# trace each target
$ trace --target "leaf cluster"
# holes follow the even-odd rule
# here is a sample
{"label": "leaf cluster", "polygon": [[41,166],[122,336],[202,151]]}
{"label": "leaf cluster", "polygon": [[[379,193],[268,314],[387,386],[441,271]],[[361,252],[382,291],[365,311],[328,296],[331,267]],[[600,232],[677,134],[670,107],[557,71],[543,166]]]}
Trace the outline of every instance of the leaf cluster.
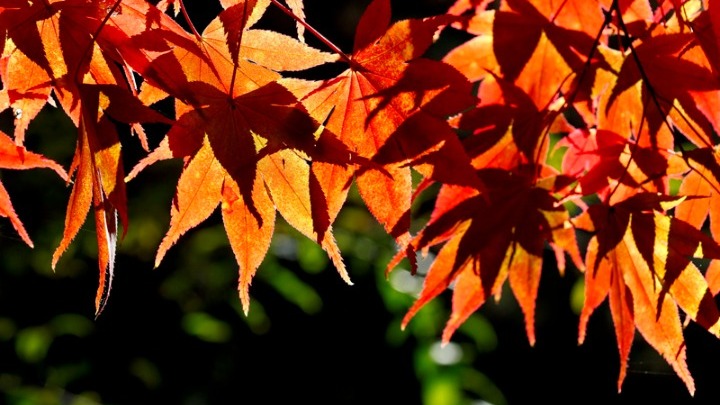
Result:
{"label": "leaf cluster", "polygon": [[[351,279],[333,234],[333,224],[354,183],[367,208],[397,244],[397,254],[388,266],[388,273],[406,258],[414,270],[418,253],[437,251],[417,301],[408,311],[404,325],[427,303],[451,287],[453,310],[442,337],[448,343],[456,329],[491,297],[498,299],[507,281],[523,311],[529,344],[535,344],[535,308],[545,249],[554,251],[561,274],[568,260],[585,275],[585,301],[580,318],[579,342],[584,341],[587,322],[597,307],[608,299],[620,352],[620,390],[636,329],[668,362],[693,394],[695,385],[687,368],[683,328],[690,320],[720,337],[720,315],[714,297],[720,288],[717,260],[701,271],[697,259],[720,259],[720,161],[717,154],[720,100],[720,7],[710,1],[586,0],[457,0],[443,15],[394,21],[389,0],[372,0],[357,26],[352,51],[342,51],[306,22],[301,0],[219,0],[223,10],[200,32],[191,24],[181,0],[162,0],[156,6],[143,0],[8,0],[0,4],[0,111],[10,110],[14,117],[14,134],[0,133],[0,167],[7,169],[51,168],[71,186],[63,236],[51,262],[54,267],[91,213],[97,230],[99,278],[95,310],[100,313],[110,294],[116,248],[131,222],[128,213],[126,183],[160,160],[180,159],[184,162],[170,207],[171,220],[155,257],[156,267],[176,241],[219,209],[239,270],[239,295],[246,313],[250,308],[250,284],[269,247],[278,213],[293,227],[322,247],[346,283]],[[68,169],[24,147],[28,125],[48,103],[63,110],[77,127],[76,153]],[[118,123],[129,127],[148,154],[127,174],[123,165]],[[411,232],[413,201],[435,183],[439,188],[430,220],[417,232]],[[294,36],[257,27],[268,7],[277,7],[297,22]],[[445,31],[462,31],[469,37],[438,61],[423,56]],[[0,183],[0,210],[29,246],[33,244]],[[296,73],[327,64],[342,64],[343,72],[317,80],[298,79]],[[142,123],[164,123],[170,129],[152,150]],[[161,114],[152,106],[164,100],[174,106],[171,116]],[[305,35],[314,35],[327,49],[319,50],[305,43]],[[578,232],[592,233],[587,247],[578,244]],[[189,30],[177,23],[181,12],[187,19]]]}

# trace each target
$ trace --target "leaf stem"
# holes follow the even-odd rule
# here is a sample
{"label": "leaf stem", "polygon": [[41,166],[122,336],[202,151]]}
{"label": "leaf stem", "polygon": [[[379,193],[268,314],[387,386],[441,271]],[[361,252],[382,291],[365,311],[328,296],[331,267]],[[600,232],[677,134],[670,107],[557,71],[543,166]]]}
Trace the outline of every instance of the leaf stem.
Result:
{"label": "leaf stem", "polygon": [[289,16],[299,23],[304,27],[313,35],[337,54],[345,61],[351,65],[355,65],[351,57],[345,53],[338,47],[323,35],[301,18],[296,15],[289,9],[277,0],[271,0],[272,3],[282,11]]}
{"label": "leaf stem", "polygon": [[567,0],[563,0],[563,2],[554,12],[551,19],[550,18],[550,22],[554,24],[555,20],[562,10],[567,3]]}
{"label": "leaf stem", "polygon": [[189,15],[184,4],[183,0],[178,0],[179,5],[183,15],[191,31],[198,41],[202,41],[202,37],[195,27],[191,20]]}

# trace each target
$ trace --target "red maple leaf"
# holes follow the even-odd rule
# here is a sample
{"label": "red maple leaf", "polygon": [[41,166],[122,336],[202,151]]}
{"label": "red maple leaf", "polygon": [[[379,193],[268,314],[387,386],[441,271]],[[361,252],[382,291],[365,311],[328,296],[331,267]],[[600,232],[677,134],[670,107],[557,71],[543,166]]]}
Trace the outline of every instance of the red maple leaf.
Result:
{"label": "red maple leaf", "polygon": [[452,21],[450,17],[404,20],[390,25],[391,18],[390,1],[374,0],[363,15],[356,30],[354,52],[345,58],[350,67],[336,77],[322,82],[291,82],[287,84],[302,101],[307,110],[320,122],[325,122],[328,136],[336,135],[353,153],[372,161],[374,165],[357,165],[339,166],[315,160],[311,167],[322,190],[329,214],[326,224],[332,223],[344,202],[351,182],[355,178],[360,194],[372,214],[396,240],[403,251],[409,241],[410,212],[412,192],[411,167],[416,169],[428,179],[480,188],[480,184],[472,169],[461,145],[445,118],[471,106],[474,102],[469,82],[449,65],[420,57],[431,44],[434,33],[442,26]]}
{"label": "red maple leaf", "polygon": [[419,297],[404,318],[404,326],[420,308],[455,282],[452,314],[443,333],[443,341],[447,342],[458,327],[491,296],[499,296],[502,286],[507,279],[525,315],[527,335],[531,345],[535,342],[534,316],[535,304],[542,266],[544,245],[548,242],[555,250],[560,271],[564,271],[564,253],[569,254],[575,264],[582,267],[574,229],[570,224],[568,213],[552,194],[556,189],[564,187],[562,177],[549,176],[535,183],[536,167],[523,166],[512,172],[499,169],[486,169],[479,172],[480,177],[489,189],[486,197],[474,189],[444,185],[438,196],[436,207],[428,224],[411,242],[414,249],[423,250],[444,242],[429,270]]}

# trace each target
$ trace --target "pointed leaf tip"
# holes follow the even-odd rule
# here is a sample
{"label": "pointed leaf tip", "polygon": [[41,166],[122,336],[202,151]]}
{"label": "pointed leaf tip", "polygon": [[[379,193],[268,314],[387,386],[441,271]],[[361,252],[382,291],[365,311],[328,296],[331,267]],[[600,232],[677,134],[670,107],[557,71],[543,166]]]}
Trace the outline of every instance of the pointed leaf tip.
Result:
{"label": "pointed leaf tip", "polygon": [[336,268],[341,278],[349,285],[353,285],[344,263],[338,246],[332,233],[331,229],[329,229],[322,241],[321,245],[328,255]]}
{"label": "pointed leaf tip", "polygon": [[452,316],[451,319],[447,324],[442,333],[441,342],[443,346],[447,345],[450,341],[455,332],[460,325],[459,323],[453,321]]}
{"label": "pointed leaf tip", "polygon": [[239,287],[239,294],[243,311],[244,315],[247,317],[249,313],[250,307],[250,300],[249,293],[248,288],[249,290],[249,285],[244,285]]}

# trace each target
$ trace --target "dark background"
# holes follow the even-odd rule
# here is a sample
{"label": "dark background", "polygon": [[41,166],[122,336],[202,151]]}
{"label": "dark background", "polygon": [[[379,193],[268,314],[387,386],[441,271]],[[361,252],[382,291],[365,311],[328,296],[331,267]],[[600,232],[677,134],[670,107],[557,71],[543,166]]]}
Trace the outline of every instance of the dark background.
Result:
{"label": "dark background", "polygon": [[[571,267],[563,278],[558,275],[552,254],[548,254],[538,297],[536,347],[528,346],[521,313],[511,293],[506,291],[501,301],[488,303],[459,330],[447,351],[461,353],[446,364],[432,355],[449,311],[449,291],[423,309],[403,332],[398,325],[414,298],[399,289],[420,287],[404,280],[401,268],[386,281],[383,268],[394,253],[393,244],[366,211],[355,192],[336,223],[336,235],[355,286],[345,285],[318,247],[279,220],[274,243],[251,288],[252,305],[249,317],[243,316],[237,295],[237,267],[224,235],[218,213],[180,240],[156,270],[152,268],[155,251],[169,221],[169,208],[181,162],[163,162],[148,169],[128,184],[131,226],[118,254],[112,294],[104,312],[95,320],[93,303],[97,281],[94,227],[89,221],[53,273],[49,260],[61,237],[69,188],[49,170],[0,173],[18,211],[37,247],[30,249],[21,242],[6,219],[0,222],[0,392],[8,404],[201,404],[302,402],[352,404],[381,403],[474,404],[569,403],[716,403],[720,345],[716,339],[691,323],[686,330],[689,366],[698,387],[693,400],[678,377],[639,335],[635,340],[623,392],[617,394],[618,355],[607,304],[602,305],[590,321],[586,344],[577,346],[579,273]],[[367,1],[325,2],[306,0],[307,21],[346,51],[351,52],[354,27]],[[74,147],[75,130],[59,110],[48,108],[30,127],[27,148],[48,155],[68,168]],[[395,19],[423,16],[445,11],[450,1],[393,1]],[[205,2],[187,1],[187,7],[199,30],[219,11]],[[295,23],[273,8],[261,26],[292,32]],[[123,131],[126,170],[144,155],[136,140]],[[427,216],[433,199],[430,193],[416,203],[417,217]],[[446,34],[434,53],[438,54],[463,36]],[[152,146],[161,140],[163,127],[149,128]],[[5,111],[0,122],[7,133],[12,118]],[[306,34],[308,42],[322,49],[322,45]]]}

